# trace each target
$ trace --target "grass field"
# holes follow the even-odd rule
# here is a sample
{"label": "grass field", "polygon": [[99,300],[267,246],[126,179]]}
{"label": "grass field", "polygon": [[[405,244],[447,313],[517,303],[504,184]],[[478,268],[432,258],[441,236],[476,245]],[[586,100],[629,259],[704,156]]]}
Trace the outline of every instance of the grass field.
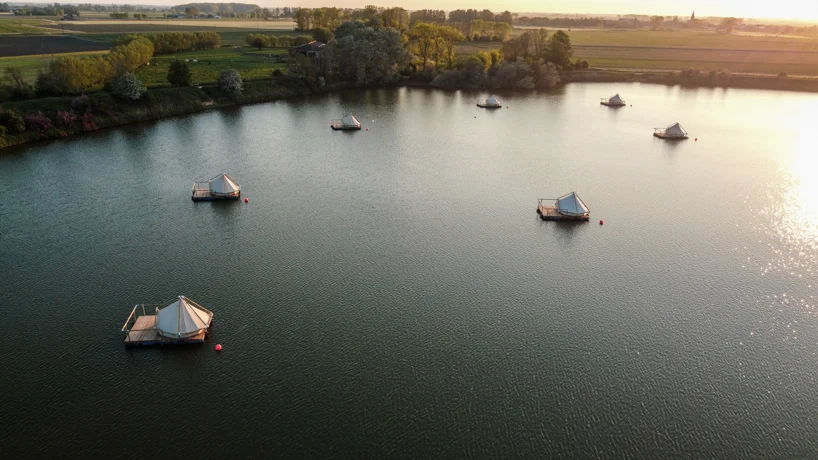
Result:
{"label": "grass field", "polygon": [[63,29],[67,33],[99,34],[126,33],[139,33],[173,31],[193,32],[200,31],[212,31],[219,32],[231,30],[236,31],[282,31],[294,31],[294,23],[288,21],[238,20],[222,19],[200,20],[159,19],[155,20],[102,20],[72,21],[54,25],[54,29]]}
{"label": "grass field", "polygon": [[51,21],[39,19],[25,19],[11,15],[0,15],[0,34],[22,34],[41,33],[40,26],[44,24],[50,24]]}
{"label": "grass field", "polygon": [[[593,67],[620,69],[659,69],[678,70],[690,67],[696,67],[708,70],[721,70],[726,68],[734,72],[776,74],[783,72],[794,75],[818,75],[818,38],[737,34],[722,34],[711,31],[592,30],[573,30],[569,32],[575,48],[575,58],[586,60]],[[463,42],[457,46],[457,54],[468,54],[501,47],[499,42]]]}
{"label": "grass field", "polygon": [[264,54],[242,54],[230,48],[220,48],[214,50],[190,52],[159,56],[153,59],[150,66],[140,69],[136,74],[148,87],[168,86],[167,75],[170,63],[174,60],[187,60],[191,70],[193,84],[203,84],[216,82],[221,71],[230,68],[238,70],[244,80],[269,79],[272,71],[277,68],[285,72],[286,64],[273,62],[273,60],[266,57],[266,54],[279,54],[286,53],[286,49],[263,49]]}
{"label": "grass field", "polygon": [[86,56],[103,54],[107,54],[109,51],[93,51],[89,52],[67,53],[56,55],[33,55],[5,57],[0,57],[0,71],[7,67],[16,67],[21,69],[24,77],[28,82],[33,83],[39,70],[44,67],[56,56]]}

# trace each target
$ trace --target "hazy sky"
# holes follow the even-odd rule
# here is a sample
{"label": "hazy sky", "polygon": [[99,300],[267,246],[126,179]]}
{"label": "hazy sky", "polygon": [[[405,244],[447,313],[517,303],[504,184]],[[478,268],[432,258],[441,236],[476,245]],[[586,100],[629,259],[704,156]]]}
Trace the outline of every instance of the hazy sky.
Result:
{"label": "hazy sky", "polygon": [[[242,2],[258,4],[265,7],[274,6],[293,6],[316,7],[320,6],[361,7],[367,4],[374,4],[382,6],[400,6],[410,10],[429,8],[450,10],[461,8],[489,9],[493,11],[570,13],[589,14],[626,14],[630,13],[689,16],[694,9],[698,16],[731,16],[749,18],[779,18],[813,20],[818,18],[818,0],[655,0],[651,1],[639,0],[437,0],[265,0],[258,1],[248,0],[237,0]],[[147,0],[147,3],[172,5],[201,0]]]}

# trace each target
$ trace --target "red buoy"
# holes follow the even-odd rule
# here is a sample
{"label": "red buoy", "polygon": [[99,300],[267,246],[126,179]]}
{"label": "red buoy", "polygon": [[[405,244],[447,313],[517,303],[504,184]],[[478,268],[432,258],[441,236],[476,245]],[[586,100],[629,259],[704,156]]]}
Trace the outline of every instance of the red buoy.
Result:
{"label": "red buoy", "polygon": [[219,352],[222,351],[222,346],[221,344],[217,344],[215,347],[215,351]]}
{"label": "red buoy", "polygon": [[367,131],[368,131],[368,128],[364,129]]}
{"label": "red buoy", "polygon": [[600,225],[604,225],[604,221],[602,220],[600,220],[599,223]]}
{"label": "red buoy", "polygon": [[698,138],[695,138],[696,143],[698,140]]}
{"label": "red buoy", "polygon": [[246,203],[250,202],[249,201],[249,200],[246,196],[244,199],[245,204]]}

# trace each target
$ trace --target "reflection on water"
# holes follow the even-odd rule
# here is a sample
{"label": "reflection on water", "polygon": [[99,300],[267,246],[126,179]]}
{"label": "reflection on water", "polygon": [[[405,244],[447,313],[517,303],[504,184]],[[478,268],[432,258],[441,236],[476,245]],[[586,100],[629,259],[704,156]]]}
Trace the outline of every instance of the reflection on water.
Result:
{"label": "reflection on water", "polygon": [[[818,272],[818,167],[809,137],[817,95],[628,84],[581,84],[553,93],[512,92],[500,95],[508,109],[485,112],[474,105],[487,94],[406,88],[335,93],[209,112],[93,134],[73,140],[32,145],[0,160],[0,185],[16,193],[0,202],[0,426],[0,445],[9,459],[33,455],[91,457],[141,446],[140,455],[329,457],[338,454],[377,458],[507,457],[596,458],[603,452],[627,458],[723,457],[812,458],[816,450],[818,393],[816,292]],[[118,330],[133,303],[163,301],[186,294],[216,312],[214,334],[206,347],[125,352]],[[577,191],[592,211],[590,223],[544,222],[535,214],[536,198]],[[250,201],[191,202],[190,184],[226,172],[237,180]],[[653,128],[678,121],[691,133],[688,142],[666,142],[652,137]],[[327,124],[352,111],[370,131],[334,133]],[[630,105],[617,111],[599,107],[599,98],[620,93]],[[145,421],[170,438],[164,443],[144,443]],[[226,345],[221,356],[211,351],[214,341]],[[170,406],[185,419],[161,416]],[[59,327],[60,345],[45,337]]]}

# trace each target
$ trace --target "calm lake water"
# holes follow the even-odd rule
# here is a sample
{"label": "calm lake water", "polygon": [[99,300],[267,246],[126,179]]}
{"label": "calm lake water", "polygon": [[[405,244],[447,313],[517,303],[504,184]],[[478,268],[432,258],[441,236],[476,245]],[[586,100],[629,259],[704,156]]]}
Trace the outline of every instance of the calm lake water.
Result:
{"label": "calm lake water", "polygon": [[[113,453],[132,458],[162,457],[575,458],[815,458],[818,448],[818,163],[815,140],[818,94],[672,87],[646,85],[572,84],[557,94],[503,94],[508,109],[487,112],[474,106],[481,94],[411,89],[354,91],[204,113],[18,149],[0,156],[0,252],[0,447],[5,457],[87,457]],[[205,346],[125,350],[119,330],[135,303],[171,303],[178,294],[188,296],[215,312],[213,333]],[[540,221],[535,212],[538,197],[556,197],[575,190],[591,209],[592,223],[569,225]],[[225,171],[237,180],[249,202],[192,203],[190,185]],[[692,134],[689,141],[671,144],[651,137],[652,129],[678,121]],[[332,133],[327,124],[349,111],[370,131]],[[633,106],[617,110],[598,106],[598,98],[618,92]]]}

